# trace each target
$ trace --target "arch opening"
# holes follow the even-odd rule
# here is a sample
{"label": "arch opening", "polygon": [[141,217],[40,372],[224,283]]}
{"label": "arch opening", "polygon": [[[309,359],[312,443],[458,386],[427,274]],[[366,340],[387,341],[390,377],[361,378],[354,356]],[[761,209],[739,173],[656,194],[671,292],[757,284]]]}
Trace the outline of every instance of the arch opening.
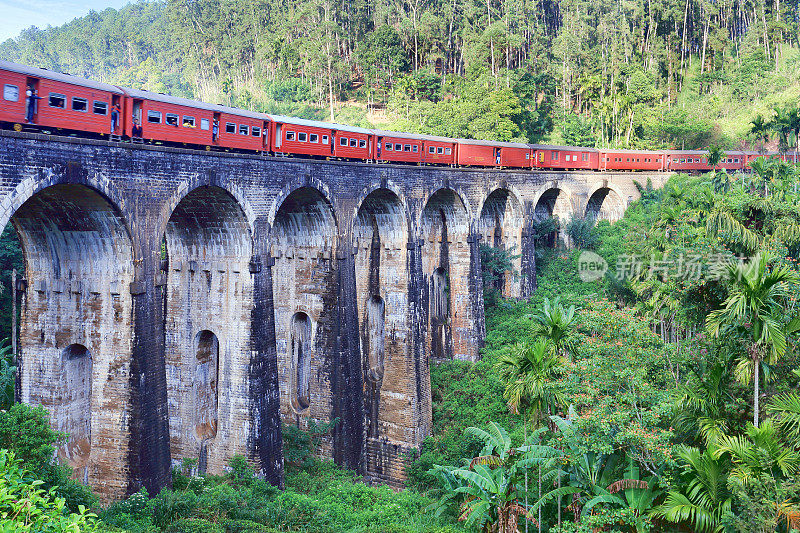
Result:
{"label": "arch opening", "polygon": [[176,464],[185,458],[198,459],[198,472],[220,473],[233,454],[248,455],[247,436],[249,430],[248,387],[231,384],[248,384],[247,366],[250,360],[250,318],[253,307],[253,278],[249,266],[253,253],[252,235],[246,215],[238,201],[224,188],[204,185],[186,194],[174,208],[167,223],[159,251],[162,272],[166,279],[162,289],[171,455]]}
{"label": "arch opening", "polygon": [[471,358],[470,324],[467,320],[470,305],[468,283],[471,254],[467,241],[469,234],[468,212],[460,197],[452,189],[440,189],[428,201],[422,213],[421,230],[423,241],[423,268],[428,285],[428,326],[427,342],[429,354],[436,359]]}
{"label": "arch opening", "polygon": [[[330,418],[333,407],[331,384],[335,378],[323,370],[331,369],[336,348],[336,323],[338,295],[336,256],[337,226],[332,206],[317,188],[301,187],[288,195],[279,206],[270,232],[271,254],[275,262],[271,270],[273,279],[273,297],[276,329],[279,372],[281,376],[281,412],[285,421],[305,428],[309,419],[326,420]],[[329,452],[330,441],[326,440],[323,444],[323,452]]]}
{"label": "arch opening", "polygon": [[[21,362],[20,397],[24,403],[44,405],[50,411],[53,428],[70,434],[68,440],[56,450],[58,458],[72,467],[74,477],[97,488],[106,499],[125,495],[128,479],[120,471],[128,461],[129,421],[131,414],[129,371],[133,341],[131,284],[134,275],[132,242],[121,213],[103,195],[84,185],[62,184],[48,187],[34,194],[12,216],[11,221],[19,237],[24,259],[23,288],[19,297],[20,312],[18,353]],[[97,397],[97,390],[114,397],[115,402],[101,402]]]}
{"label": "arch opening", "polygon": [[564,228],[569,219],[572,215],[571,201],[567,193],[561,189],[553,187],[546,190],[538,199],[534,211],[534,218],[539,225],[549,218],[553,218],[555,223],[555,229],[550,233],[541,238],[542,242],[545,246],[554,247],[558,244],[558,239]]}
{"label": "arch opening", "polygon": [[521,204],[515,195],[509,190],[501,188],[493,191],[486,199],[482,208],[479,220],[478,229],[482,237],[482,246],[488,246],[495,249],[495,253],[502,253],[509,261],[512,267],[502,272],[493,273],[493,289],[506,298],[520,297],[520,278],[523,220]]}
{"label": "arch opening", "polygon": [[585,215],[587,219],[591,219],[596,221],[603,220],[615,222],[623,217],[625,209],[624,202],[617,192],[610,188],[606,187],[601,187],[592,194],[588,201]]}

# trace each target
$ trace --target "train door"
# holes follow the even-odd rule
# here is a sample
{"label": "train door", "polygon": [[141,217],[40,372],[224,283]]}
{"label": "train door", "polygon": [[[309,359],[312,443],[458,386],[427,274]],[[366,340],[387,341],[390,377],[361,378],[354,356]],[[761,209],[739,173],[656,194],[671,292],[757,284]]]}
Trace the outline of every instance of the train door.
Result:
{"label": "train door", "polygon": [[265,151],[269,151],[269,145],[270,147],[269,138],[270,129],[269,131],[270,121],[264,121],[262,127],[262,145]]}
{"label": "train door", "polygon": [[275,152],[279,152],[282,145],[283,136],[282,133],[282,124],[276,122],[274,138],[274,142]]}
{"label": "train door", "polygon": [[[111,108],[109,111],[109,117],[113,125],[113,129],[110,133],[113,135],[118,135],[122,132],[124,132],[124,126],[121,122],[122,117],[121,116],[121,99],[120,95],[112,95]],[[116,121],[113,120],[116,115]]]}
{"label": "train door", "polygon": [[336,131],[337,130],[331,130],[330,143],[330,155],[333,156],[335,151]]}
{"label": "train door", "polygon": [[[36,78],[28,77],[26,81],[25,97],[26,99],[25,109],[26,113],[26,119],[28,123],[34,123],[39,122],[39,101],[42,97],[39,93],[39,80]],[[28,95],[28,91],[31,91],[31,96]]]}
{"label": "train door", "polygon": [[502,159],[501,158],[501,148],[496,148],[495,151],[495,161],[497,166],[500,166],[501,164]]}
{"label": "train door", "polygon": [[217,144],[219,143],[220,123],[221,119],[221,115],[218,111],[213,113],[212,128],[212,143]]}
{"label": "train door", "polygon": [[132,129],[131,138],[143,138],[143,133],[142,110],[143,100],[134,98],[131,113],[132,125]]}
{"label": "train door", "polygon": [[380,161],[382,157],[383,136],[378,136],[376,142],[376,161]]}

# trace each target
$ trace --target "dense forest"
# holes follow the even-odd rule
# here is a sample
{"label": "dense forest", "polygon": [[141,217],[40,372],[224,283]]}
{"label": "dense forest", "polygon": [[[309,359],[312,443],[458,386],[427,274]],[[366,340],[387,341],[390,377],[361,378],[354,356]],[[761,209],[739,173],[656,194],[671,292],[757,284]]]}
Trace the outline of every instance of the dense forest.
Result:
{"label": "dense forest", "polygon": [[[770,143],[772,148],[795,144],[796,135],[786,135],[786,106],[796,108],[800,81],[799,0],[395,0],[384,2],[316,0],[161,0],[94,12],[60,27],[28,30],[0,45],[1,58],[135,87],[259,110],[419,132],[500,140],[525,140],[601,146],[704,148],[711,144],[734,148]],[[776,125],[765,132],[750,123]]]}

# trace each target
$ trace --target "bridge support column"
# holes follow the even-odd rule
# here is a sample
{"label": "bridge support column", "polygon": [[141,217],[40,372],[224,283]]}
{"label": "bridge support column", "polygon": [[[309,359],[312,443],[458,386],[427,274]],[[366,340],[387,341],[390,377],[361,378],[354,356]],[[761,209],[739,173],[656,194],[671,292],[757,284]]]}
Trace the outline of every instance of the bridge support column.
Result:
{"label": "bridge support column", "polygon": [[521,242],[521,258],[520,262],[521,290],[521,298],[530,298],[537,287],[537,281],[535,251],[535,234],[534,225],[535,215],[531,202],[526,202],[525,207],[525,212]]}

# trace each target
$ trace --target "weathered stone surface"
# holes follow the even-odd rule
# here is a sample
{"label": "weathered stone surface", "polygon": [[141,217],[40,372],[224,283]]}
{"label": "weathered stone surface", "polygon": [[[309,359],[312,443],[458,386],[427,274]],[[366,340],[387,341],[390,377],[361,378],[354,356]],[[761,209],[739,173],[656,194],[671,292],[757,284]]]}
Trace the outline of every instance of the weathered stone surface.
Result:
{"label": "weathered stone surface", "polygon": [[246,454],[270,482],[282,483],[281,421],[306,428],[310,421],[339,420],[320,452],[379,481],[399,485],[404,478],[404,454],[418,447],[431,428],[429,364],[440,358],[478,359],[484,335],[480,242],[515,250],[520,278],[507,275],[500,288],[507,297],[526,297],[536,287],[532,226],[534,218],[556,214],[563,220],[574,214],[616,219],[638,193],[632,178],[661,185],[666,174],[534,172],[382,165],[318,161],[196,151],[0,132],[0,223],[14,222],[24,247],[27,285],[21,300],[21,392],[24,402],[44,404],[52,413],[53,426],[72,435],[58,455],[109,500],[146,486],[152,493],[169,482],[169,467],[187,458],[197,459],[200,470],[219,474],[232,454]]}

